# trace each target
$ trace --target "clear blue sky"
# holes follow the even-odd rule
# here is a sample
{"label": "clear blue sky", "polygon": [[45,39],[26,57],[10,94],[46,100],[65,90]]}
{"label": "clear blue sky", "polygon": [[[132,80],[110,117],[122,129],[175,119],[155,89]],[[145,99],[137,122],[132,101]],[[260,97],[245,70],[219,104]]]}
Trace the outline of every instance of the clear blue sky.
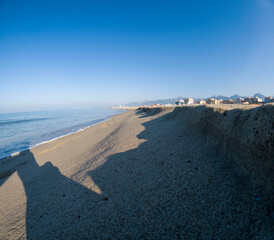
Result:
{"label": "clear blue sky", "polygon": [[91,107],[98,104],[104,105],[124,103],[137,100],[168,98],[180,96],[208,96],[220,94],[229,96],[238,93],[242,95],[252,95],[258,91],[266,95],[274,95],[274,0],[187,0],[173,1],[169,0],[104,1],[69,1],[47,0],[43,1],[13,0],[0,0],[0,112],[6,112],[50,109]]}

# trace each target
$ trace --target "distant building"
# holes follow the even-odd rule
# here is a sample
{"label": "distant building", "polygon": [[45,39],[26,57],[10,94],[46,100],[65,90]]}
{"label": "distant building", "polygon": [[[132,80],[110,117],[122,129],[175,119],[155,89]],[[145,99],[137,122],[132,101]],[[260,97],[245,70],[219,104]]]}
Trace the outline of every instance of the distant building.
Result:
{"label": "distant building", "polygon": [[224,100],[223,99],[222,104],[234,104],[234,100],[230,99],[226,100]]}
{"label": "distant building", "polygon": [[265,97],[265,103],[270,103],[274,102],[274,97],[273,99],[271,95],[270,97]]}
{"label": "distant building", "polygon": [[257,98],[257,102],[259,103],[263,103],[263,99],[261,98]]}
{"label": "distant building", "polygon": [[244,100],[243,98],[238,98],[234,100],[234,103],[237,104],[241,104],[245,101]]}
{"label": "distant building", "polygon": [[201,100],[197,103],[202,104],[206,104],[206,101],[202,100]]}
{"label": "distant building", "polygon": [[181,99],[181,100],[175,102],[176,105],[184,105],[184,100]]}
{"label": "distant building", "polygon": [[244,100],[244,102],[248,102],[250,104],[258,104],[263,102],[262,98],[256,97],[246,97]]}
{"label": "distant building", "polygon": [[206,103],[209,104],[221,104],[221,101],[223,100],[219,100],[212,98],[210,98],[206,100]]}
{"label": "distant building", "polygon": [[215,104],[215,100],[216,99],[210,98],[206,100],[206,103],[209,104]]}
{"label": "distant building", "polygon": [[194,99],[192,98],[185,98],[184,101],[185,104],[189,105],[190,104],[194,104]]}

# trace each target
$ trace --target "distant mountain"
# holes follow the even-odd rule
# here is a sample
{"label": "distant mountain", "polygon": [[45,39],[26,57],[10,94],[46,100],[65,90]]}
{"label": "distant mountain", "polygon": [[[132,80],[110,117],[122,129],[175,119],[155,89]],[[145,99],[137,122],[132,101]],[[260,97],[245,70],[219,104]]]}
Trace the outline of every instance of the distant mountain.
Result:
{"label": "distant mountain", "polygon": [[260,93],[257,93],[252,96],[255,97],[256,97],[264,99],[266,97],[264,95]]}
{"label": "distant mountain", "polygon": [[125,104],[125,106],[140,106],[147,105],[160,104],[164,105],[165,104],[174,104],[175,102],[181,100],[179,99],[184,99],[184,97],[176,97],[178,98],[162,99],[156,100],[152,100],[138,101]]}
{"label": "distant mountain", "polygon": [[[137,101],[125,104],[125,106],[141,106],[146,105],[146,106],[150,105],[159,104],[165,105],[163,104],[174,104],[175,102],[185,98],[186,97],[178,97],[176,98],[165,99],[153,100]],[[220,99],[224,100],[241,98],[245,98],[247,96],[242,96],[238,94],[236,94],[229,97],[221,95],[216,95],[209,97],[210,98],[212,98],[220,100]],[[263,99],[263,101],[265,97],[264,95],[260,93],[257,93],[252,96],[253,97],[258,97]],[[208,99],[208,97],[194,97],[194,101],[196,102],[200,100],[207,99]]]}
{"label": "distant mountain", "polygon": [[244,98],[246,96],[241,96],[238,94],[234,95],[229,98],[232,99]]}
{"label": "distant mountain", "polygon": [[213,99],[222,100],[220,99],[224,100],[228,100],[230,98],[225,96],[219,95],[215,95],[210,97],[211,98],[215,98]]}
{"label": "distant mountain", "polygon": [[[219,98],[225,100],[230,99],[234,99],[232,100],[239,98],[244,98],[248,96],[242,96],[238,94],[234,95],[233,95],[229,97],[221,96],[223,98]],[[252,96],[253,97],[258,97],[263,99],[266,97],[264,95],[260,93],[257,93]]]}

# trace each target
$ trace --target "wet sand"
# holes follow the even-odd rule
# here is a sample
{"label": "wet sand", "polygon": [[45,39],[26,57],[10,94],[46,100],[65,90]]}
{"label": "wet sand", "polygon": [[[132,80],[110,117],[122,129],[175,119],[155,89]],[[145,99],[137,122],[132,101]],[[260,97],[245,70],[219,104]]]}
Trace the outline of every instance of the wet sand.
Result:
{"label": "wet sand", "polygon": [[[0,160],[0,239],[161,239],[271,239],[273,235],[273,204],[272,180],[273,166],[273,153],[271,149],[273,142],[272,115],[274,106],[263,108],[259,111],[254,108],[234,109],[202,107],[161,108],[134,110],[115,116],[108,121],[37,147],[18,155]],[[235,139],[241,137],[253,140],[254,136],[249,134],[249,126],[258,136],[266,141],[254,152],[247,147],[248,141],[241,146],[235,147]],[[234,127],[238,130],[230,136],[224,129]],[[263,161],[254,175],[252,169],[258,168],[258,159]],[[257,115],[259,120],[254,130],[253,122]],[[249,164],[246,160],[250,155],[255,156]],[[222,121],[221,128],[213,128],[215,119],[218,127]],[[236,125],[234,118],[240,118],[240,125]],[[211,121],[205,120],[204,113],[207,118],[211,116]],[[226,124],[224,120],[224,116],[229,117]],[[259,118],[263,114],[269,118]],[[248,114],[253,121],[246,119]],[[236,142],[237,146],[242,143]]]}

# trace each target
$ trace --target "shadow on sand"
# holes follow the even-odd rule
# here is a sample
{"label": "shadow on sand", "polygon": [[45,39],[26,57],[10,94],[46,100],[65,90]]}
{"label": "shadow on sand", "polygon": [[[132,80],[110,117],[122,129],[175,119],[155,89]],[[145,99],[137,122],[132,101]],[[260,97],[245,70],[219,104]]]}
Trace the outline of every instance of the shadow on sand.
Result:
{"label": "shadow on sand", "polygon": [[[81,216],[82,218],[88,205],[91,206],[93,202],[100,200],[98,195],[89,189],[61,174],[57,167],[53,166],[51,162],[48,162],[41,166],[38,165],[33,155],[30,151],[23,152],[24,158],[28,162],[22,166],[17,166],[17,172],[23,184],[27,200],[26,213],[26,235],[28,239],[55,239],[60,237],[63,238],[77,238],[76,231],[84,231],[84,225],[82,225]],[[25,233],[20,237],[25,239]]]}
{"label": "shadow on sand", "polygon": [[[218,155],[213,144],[209,149],[210,140],[183,127],[178,128],[178,122],[170,118],[171,112],[161,117],[144,123],[145,130],[139,134],[137,138],[147,140],[137,148],[110,156],[105,163],[88,174],[104,193],[98,194],[63,175],[52,163],[48,162],[40,167],[31,152],[24,153],[28,163],[18,167],[16,170],[24,186],[27,199],[26,222],[26,234],[21,238],[38,239],[205,239],[246,239],[259,235],[263,231],[268,234],[269,227],[267,217],[262,218],[258,212],[266,212],[265,206],[259,201],[254,201],[252,190],[248,185],[248,181],[236,176],[237,169],[230,164],[222,162],[223,158]],[[149,116],[138,110],[139,117],[144,118]],[[167,127],[170,134],[166,134]],[[7,180],[7,176],[0,182]],[[207,145],[203,144],[206,140]]]}

